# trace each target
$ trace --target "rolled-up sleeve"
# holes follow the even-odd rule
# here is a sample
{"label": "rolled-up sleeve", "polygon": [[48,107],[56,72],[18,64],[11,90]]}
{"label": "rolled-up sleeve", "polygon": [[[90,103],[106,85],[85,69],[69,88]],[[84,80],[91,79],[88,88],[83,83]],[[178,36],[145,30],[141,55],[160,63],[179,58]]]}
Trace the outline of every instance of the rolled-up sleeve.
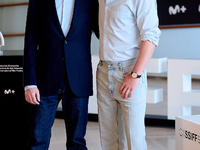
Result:
{"label": "rolled-up sleeve", "polygon": [[158,20],[157,9],[156,0],[135,0],[137,1],[136,5],[135,14],[137,22],[137,25],[139,29],[141,38],[141,41],[146,41],[148,40],[157,46],[158,46],[159,38],[159,37],[161,33],[160,29],[158,27]]}

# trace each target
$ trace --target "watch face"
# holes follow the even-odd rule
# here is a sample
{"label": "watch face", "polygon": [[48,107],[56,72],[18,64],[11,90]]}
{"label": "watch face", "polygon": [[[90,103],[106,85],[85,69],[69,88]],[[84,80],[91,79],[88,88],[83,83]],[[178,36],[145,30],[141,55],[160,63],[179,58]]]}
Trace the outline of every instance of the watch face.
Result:
{"label": "watch face", "polygon": [[137,78],[137,73],[133,72],[132,75],[133,78]]}

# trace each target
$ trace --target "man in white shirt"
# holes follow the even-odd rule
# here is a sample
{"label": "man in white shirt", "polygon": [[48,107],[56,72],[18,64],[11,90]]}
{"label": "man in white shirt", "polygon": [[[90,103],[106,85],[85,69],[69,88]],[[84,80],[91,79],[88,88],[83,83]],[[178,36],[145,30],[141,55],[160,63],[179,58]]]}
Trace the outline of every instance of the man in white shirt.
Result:
{"label": "man in white shirt", "polygon": [[87,150],[85,138],[88,110],[88,99],[92,94],[92,73],[90,47],[92,29],[98,36],[98,2],[94,0],[30,0],[29,3],[26,27],[24,55],[24,77],[25,95],[26,101],[30,103],[30,113],[29,117],[30,127],[30,132],[29,149],[34,150],[48,150],[51,134],[51,128],[53,124],[57,108],[60,98],[62,99],[67,139],[66,146],[68,150]]}
{"label": "man in white shirt", "polygon": [[158,21],[156,4],[156,0],[99,0],[99,16],[100,38],[100,47],[99,54],[100,60],[97,71],[98,109],[101,141],[102,149],[105,150],[125,150],[125,137],[126,135],[128,150],[147,150],[147,147],[145,139],[145,130],[144,121],[146,102],[146,96],[147,84],[146,71],[145,69],[153,53],[155,46],[157,46],[160,34],[160,30],[158,28]]}

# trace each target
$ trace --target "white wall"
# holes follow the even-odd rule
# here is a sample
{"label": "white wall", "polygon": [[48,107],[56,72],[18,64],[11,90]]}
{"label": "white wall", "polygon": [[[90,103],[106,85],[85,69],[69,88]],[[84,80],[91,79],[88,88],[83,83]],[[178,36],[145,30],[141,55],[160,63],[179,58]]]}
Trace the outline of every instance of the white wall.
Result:
{"label": "white wall", "polygon": [[[16,6],[4,7],[0,7],[0,30],[3,34],[18,33],[24,33],[25,31],[25,26],[27,10],[27,6],[25,5],[21,5],[23,6]],[[6,46],[2,47],[2,50],[23,50],[24,41],[24,37],[22,36],[18,36],[20,37],[5,37],[5,45]],[[1,4],[7,3],[26,2],[29,0],[1,0]]]}
{"label": "white wall", "polygon": [[161,34],[159,45],[155,50],[154,54],[153,55],[154,58],[167,57],[171,59],[172,58],[181,58],[196,59],[200,59],[200,44],[199,46],[200,40],[200,28],[183,28],[181,29],[165,29],[161,30],[162,32],[162,36]]}

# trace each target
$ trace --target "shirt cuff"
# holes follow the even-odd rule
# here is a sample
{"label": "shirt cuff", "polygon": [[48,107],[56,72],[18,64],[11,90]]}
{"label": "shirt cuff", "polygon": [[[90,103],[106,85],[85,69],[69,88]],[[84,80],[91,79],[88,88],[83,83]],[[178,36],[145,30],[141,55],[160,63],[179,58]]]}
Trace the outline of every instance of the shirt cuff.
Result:
{"label": "shirt cuff", "polygon": [[37,86],[35,85],[28,85],[24,87],[24,91],[25,91],[31,88],[37,88]]}
{"label": "shirt cuff", "polygon": [[158,46],[159,38],[159,37],[148,35],[143,35],[142,40],[143,41],[149,41],[157,46]]}

